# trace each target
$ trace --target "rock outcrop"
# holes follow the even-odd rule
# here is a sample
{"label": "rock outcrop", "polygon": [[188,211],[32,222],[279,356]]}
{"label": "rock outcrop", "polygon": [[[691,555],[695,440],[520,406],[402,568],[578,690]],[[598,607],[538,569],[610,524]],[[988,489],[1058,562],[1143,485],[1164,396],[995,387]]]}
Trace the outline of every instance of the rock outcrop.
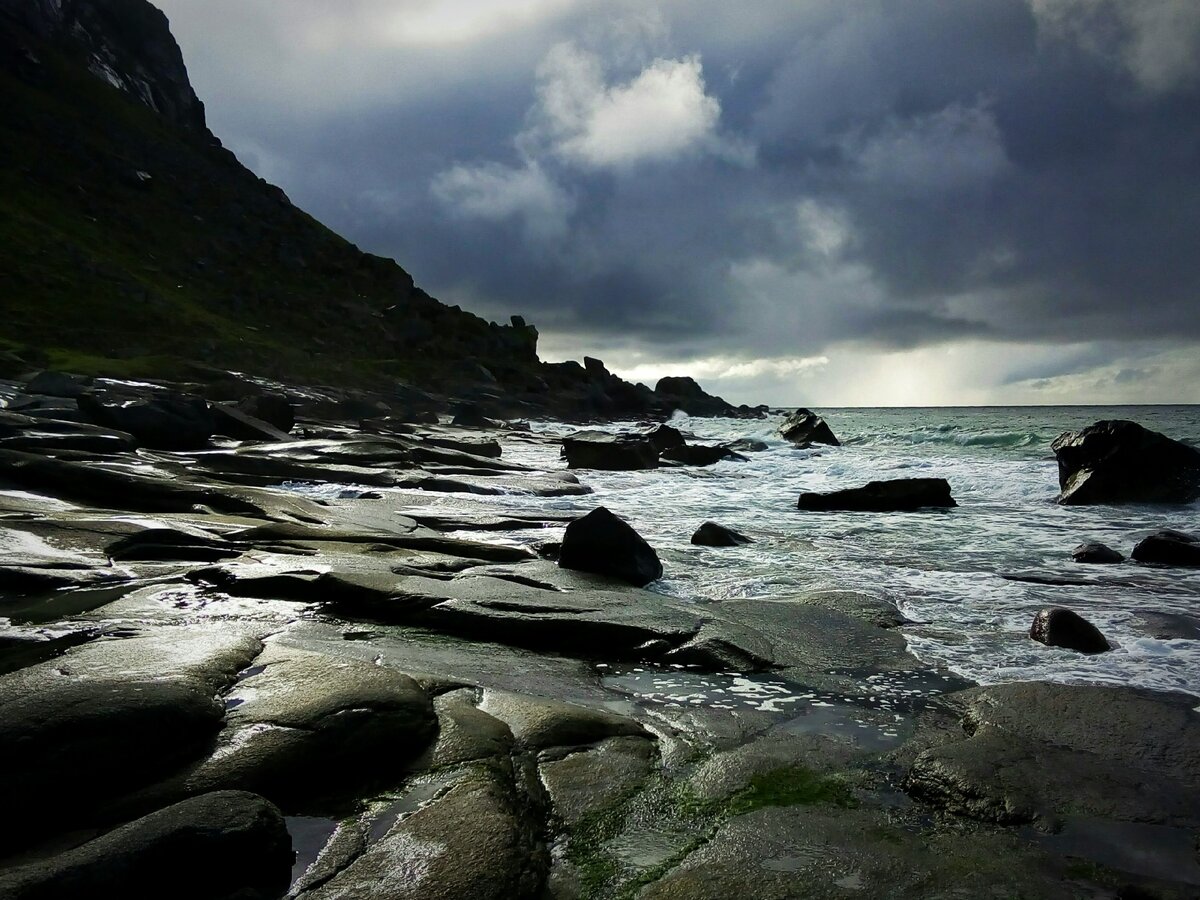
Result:
{"label": "rock outcrop", "polygon": [[1076,547],[1072,552],[1072,557],[1075,562],[1090,564],[1117,564],[1122,562],[1126,559],[1121,553],[1100,542],[1086,542]]}
{"label": "rock outcrop", "polygon": [[561,444],[570,469],[593,469],[622,471],[651,469],[658,468],[659,454],[651,440],[636,435],[614,434],[597,431],[584,431],[564,438]]}
{"label": "rock outcrop", "polygon": [[714,522],[704,522],[691,537],[691,544],[699,546],[722,547],[738,546],[753,543],[752,539],[741,533]]}
{"label": "rock outcrop", "polygon": [[90,72],[175,125],[194,133],[207,134],[204,107],[191,86],[180,49],[170,31],[166,15],[146,0],[0,0],[0,13],[9,15],[39,36],[69,50],[73,55],[82,56]]}
{"label": "rock outcrop", "polygon": [[948,481],[938,478],[906,478],[883,481],[873,481],[862,487],[826,493],[802,493],[798,501],[798,509],[809,511],[864,511],[873,512],[912,511],[929,507],[953,508],[958,505],[952,497]]}
{"label": "rock outcrop", "polygon": [[1030,637],[1037,642],[1050,646],[1075,650],[1087,654],[1104,653],[1112,648],[1098,628],[1071,610],[1060,607],[1051,607],[1038,611],[1030,628]]}
{"label": "rock outcrop", "polygon": [[800,447],[808,447],[815,443],[836,446],[840,446],[840,442],[826,422],[821,417],[807,409],[801,408],[789,415],[779,430],[781,437]]}
{"label": "rock outcrop", "polygon": [[567,525],[558,561],[561,567],[611,576],[637,586],[642,586],[663,576],[663,568],[655,551],[630,525],[603,507],[598,508]]}
{"label": "rock outcrop", "polygon": [[1132,421],[1105,419],[1078,432],[1061,434],[1051,446],[1057,457],[1061,492],[1058,498],[1059,504],[1074,505],[1114,503],[1189,503],[1200,497],[1200,450],[1147,429]]}
{"label": "rock outcrop", "polygon": [[1194,535],[1172,530],[1163,530],[1149,536],[1138,543],[1132,552],[1132,558],[1138,562],[1177,566],[1195,567],[1200,566],[1200,538]]}

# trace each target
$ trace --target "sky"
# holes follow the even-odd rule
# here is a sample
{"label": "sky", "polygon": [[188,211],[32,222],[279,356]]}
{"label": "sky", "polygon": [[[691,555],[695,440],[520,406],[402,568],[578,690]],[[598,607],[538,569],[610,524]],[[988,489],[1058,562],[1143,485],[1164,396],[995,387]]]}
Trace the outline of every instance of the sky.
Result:
{"label": "sky", "polygon": [[643,0],[155,0],[169,16],[213,131],[255,172],[284,189],[295,203],[367,251],[396,258],[430,294],[500,322],[517,313],[539,326],[542,359],[600,357],[616,373],[652,384],[663,375],[687,374],[733,402],[828,406],[1200,402],[1200,3],[1193,0]]}

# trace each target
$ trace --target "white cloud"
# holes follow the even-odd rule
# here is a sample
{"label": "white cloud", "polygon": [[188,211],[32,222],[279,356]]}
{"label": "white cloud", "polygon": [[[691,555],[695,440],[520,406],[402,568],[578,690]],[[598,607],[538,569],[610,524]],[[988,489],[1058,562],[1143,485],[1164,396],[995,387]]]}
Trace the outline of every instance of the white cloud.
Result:
{"label": "white cloud", "polygon": [[1150,94],[1164,93],[1195,83],[1200,75],[1200,4],[1190,0],[1030,0],[1042,36],[1051,40],[1066,40],[1125,69],[1143,91]]}
{"label": "white cloud", "polygon": [[607,84],[601,57],[569,41],[553,47],[538,70],[537,103],[530,114],[531,125],[517,140],[526,153],[551,153],[563,161],[589,168],[624,167],[640,163],[669,161],[691,154],[707,152],[746,164],[753,156],[746,146],[719,134],[720,102],[706,92],[700,57],[656,58],[626,83]]}
{"label": "white cloud", "polygon": [[528,238],[538,241],[552,240],[566,235],[569,218],[575,207],[573,198],[547,176],[539,164],[531,162],[521,167],[512,167],[494,163],[472,166],[457,165],[438,174],[431,185],[432,193],[454,213],[465,217],[497,222],[513,219],[522,220]]}
{"label": "white cloud", "polygon": [[748,359],[725,356],[718,356],[690,359],[685,362],[638,362],[636,358],[642,354],[635,354],[631,365],[623,365],[621,361],[612,362],[612,371],[630,381],[654,384],[660,378],[671,376],[690,376],[703,380],[744,379],[768,376],[775,378],[810,377],[817,370],[829,364],[828,356],[788,358],[766,358]]}

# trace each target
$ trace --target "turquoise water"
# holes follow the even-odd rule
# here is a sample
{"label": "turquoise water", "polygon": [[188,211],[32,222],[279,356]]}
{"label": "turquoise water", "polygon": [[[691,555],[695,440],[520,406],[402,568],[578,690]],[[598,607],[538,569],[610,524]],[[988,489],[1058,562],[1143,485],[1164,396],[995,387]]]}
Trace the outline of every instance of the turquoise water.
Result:
{"label": "turquoise water", "polygon": [[[1126,418],[1200,446],[1200,407],[1122,407],[867,409],[819,409],[845,446],[798,451],[776,437],[781,415],[764,421],[677,418],[676,424],[706,442],[753,436],[766,441],[771,449],[708,468],[623,473],[579,472],[596,493],[589,497],[547,500],[519,496],[480,499],[453,495],[421,498],[438,506],[487,505],[581,513],[602,504],[627,519],[660,551],[667,573],[652,589],[698,602],[718,602],[730,598],[776,598],[817,590],[857,590],[887,599],[920,624],[905,629],[912,651],[924,659],[981,682],[1027,679],[1128,683],[1200,694],[1200,641],[1166,635],[1162,625],[1200,623],[1200,570],[1149,568],[1130,563],[1111,568],[1073,564],[1069,552],[1082,541],[1100,540],[1128,555],[1137,540],[1160,527],[1200,532],[1200,506],[1060,507],[1054,503],[1058,473],[1049,445],[1058,434],[1106,418]],[[794,508],[798,494],[861,485],[871,479],[931,475],[947,478],[960,505],[956,510],[897,514],[799,512]],[[1036,644],[1026,636],[1035,611],[1046,605],[1066,605],[1093,621],[1117,648],[1093,658]],[[755,545],[718,550],[690,546],[690,534],[703,521],[712,519],[752,535]],[[555,445],[510,443],[504,453],[510,459],[550,470],[563,468]],[[1000,575],[1030,572],[1088,581],[1086,585],[1056,586],[1007,580]],[[559,436],[574,429],[557,423],[533,423],[536,431]],[[511,541],[546,540],[557,533],[495,535]]]}

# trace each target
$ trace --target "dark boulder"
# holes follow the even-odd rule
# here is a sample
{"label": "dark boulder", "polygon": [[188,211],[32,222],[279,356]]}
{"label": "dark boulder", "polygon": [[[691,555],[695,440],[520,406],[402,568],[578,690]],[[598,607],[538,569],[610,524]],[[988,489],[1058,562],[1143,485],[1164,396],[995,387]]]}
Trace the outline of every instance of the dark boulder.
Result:
{"label": "dark boulder", "polygon": [[137,439],[140,445],[149,449],[186,451],[205,448],[214,431],[214,420],[208,404],[203,398],[190,395],[175,395],[112,403],[106,403],[95,395],[85,394],[76,398],[80,410],[95,424],[129,433]]}
{"label": "dark boulder", "polygon": [[494,424],[484,413],[481,407],[474,403],[463,403],[456,408],[451,424],[456,427],[486,428]]}
{"label": "dark boulder", "polygon": [[687,443],[681,432],[670,425],[661,424],[644,435],[660,454],[667,450],[683,446]]}
{"label": "dark boulder", "polygon": [[1072,552],[1072,557],[1075,562],[1094,564],[1114,564],[1123,562],[1126,558],[1120,553],[1100,542],[1086,542],[1075,548]]}
{"label": "dark boulder", "polygon": [[562,447],[570,469],[593,469],[619,471],[653,469],[659,466],[659,454],[649,439],[636,435],[616,434],[594,431],[585,431],[563,438]]}
{"label": "dark boulder", "polygon": [[741,460],[746,459],[725,446],[683,445],[663,451],[660,456],[661,459],[693,466],[708,466],[726,459]]}
{"label": "dark boulder", "polygon": [[841,443],[826,422],[821,417],[807,409],[801,408],[790,414],[778,431],[783,438],[800,447],[807,447],[815,443],[837,446]]}
{"label": "dark boulder", "polygon": [[1173,530],[1163,530],[1149,536],[1138,543],[1132,552],[1132,558],[1139,562],[1188,567],[1200,567],[1200,537]]}
{"label": "dark boulder", "polygon": [[244,398],[237,403],[237,409],[257,419],[268,423],[286,434],[295,426],[295,408],[285,395],[274,393],[268,393]]}
{"label": "dark boulder", "polygon": [[1189,503],[1200,497],[1200,450],[1147,429],[1132,421],[1107,420],[1098,422],[1078,432],[1062,434],[1050,445],[1057,458],[1061,493],[1058,498],[1059,504],[1076,505],[1110,503]]}
{"label": "dark boulder", "polygon": [[731,449],[736,452],[763,452],[769,450],[769,445],[765,442],[760,440],[748,438],[743,438],[725,444]]}
{"label": "dark boulder", "polygon": [[699,546],[722,547],[736,546],[753,543],[752,539],[738,532],[714,522],[709,521],[702,524],[691,537],[691,544]]}
{"label": "dark boulder", "polygon": [[1094,654],[1109,651],[1111,647],[1100,631],[1092,624],[1071,610],[1060,607],[1047,607],[1037,613],[1031,626],[1029,634],[1032,639],[1048,646],[1061,647],[1078,651],[1087,654]]}
{"label": "dark boulder", "polygon": [[214,402],[210,407],[213,423],[214,433],[237,440],[246,441],[282,442],[290,439],[287,433],[268,422],[249,414],[239,407]]}
{"label": "dark boulder", "polygon": [[182,900],[273,900],[287,890],[293,859],[291,839],[281,812],[261,796],[241,791],[219,791],[190,798],[125,825],[76,848],[46,860],[8,870],[0,878],[0,895],[13,900],[47,900],[70,897],[117,897],[144,900],[168,896]]}
{"label": "dark boulder", "polygon": [[627,523],[603,507],[599,507],[586,515],[570,523],[566,528],[559,555],[559,567],[610,576],[640,587],[663,576],[663,567],[654,549]]}
{"label": "dark boulder", "polygon": [[928,507],[955,507],[958,503],[951,497],[950,486],[946,480],[938,478],[906,478],[884,481],[872,481],[865,486],[827,493],[802,493],[798,501],[798,509],[810,511],[867,511],[871,512],[912,511]]}
{"label": "dark boulder", "polygon": [[25,389],[26,393],[33,395],[40,395],[63,398],[76,398],[90,390],[93,383],[92,377],[81,376],[52,371],[42,371],[30,380]]}

